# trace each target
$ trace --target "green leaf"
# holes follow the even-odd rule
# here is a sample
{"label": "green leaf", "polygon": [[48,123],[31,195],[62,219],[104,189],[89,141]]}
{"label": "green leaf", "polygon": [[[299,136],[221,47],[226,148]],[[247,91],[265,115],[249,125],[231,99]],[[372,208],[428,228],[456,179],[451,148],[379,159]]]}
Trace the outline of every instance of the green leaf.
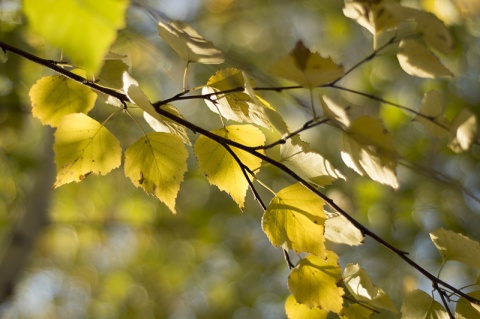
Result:
{"label": "green leaf", "polygon": [[420,318],[427,319],[448,319],[449,315],[442,305],[433,299],[430,295],[420,290],[414,290],[407,295],[405,299],[404,303],[401,309],[402,315],[402,319],[416,319]]}
{"label": "green leaf", "polygon": [[103,175],[120,166],[121,162],[121,147],[119,141],[101,124],[84,114],[80,113],[65,115],[60,122],[55,134],[55,140],[53,148],[55,155],[55,162],[57,169],[57,177],[53,188],[55,188],[67,183],[80,181],[90,174]]}
{"label": "green leaf", "polygon": [[430,233],[430,237],[442,256],[446,261],[451,260],[455,260],[474,267],[480,269],[480,243],[465,236],[442,228],[440,228]]}
{"label": "green leaf", "polygon": [[186,23],[179,21],[173,21],[168,23],[158,22],[158,30],[159,34],[176,53],[185,61],[206,64],[220,64],[224,62],[224,57],[222,52],[215,47],[212,42],[205,40],[201,35],[188,25]]}
{"label": "green leaf", "polygon": [[394,188],[398,188],[398,183],[395,170],[396,166],[395,150],[393,144],[392,137],[384,127],[380,119],[367,116],[362,116],[353,122],[346,133],[342,134],[341,145],[341,156],[346,165],[354,170],[362,176],[367,175],[373,180],[390,186]]}
{"label": "green leaf", "polygon": [[[144,113],[144,117],[146,121],[155,131],[159,132],[172,133],[180,136],[185,144],[192,145],[188,137],[185,127],[173,121],[168,118],[157,113],[155,109],[144,92],[140,89],[137,81],[126,72],[123,72],[123,87],[130,101],[138,106],[145,111]],[[182,117],[181,115],[174,106],[168,104],[161,107],[168,112],[178,117]]]}
{"label": "green leaf", "polygon": [[346,265],[343,275],[345,285],[355,299],[361,302],[365,302],[370,305],[377,308],[386,309],[394,313],[399,313],[390,299],[381,288],[374,285],[364,269],[363,269],[357,264],[351,264]]}
{"label": "green leaf", "polygon": [[300,140],[299,136],[294,136],[280,146],[280,161],[303,178],[321,186],[330,184],[337,179],[346,179],[338,170],[333,167],[330,162],[325,159],[321,155],[311,148],[309,144]]}
{"label": "green leaf", "polygon": [[422,100],[422,104],[419,113],[430,118],[426,119],[425,117],[417,115],[414,120],[421,124],[433,135],[440,138],[447,136],[448,134],[447,128],[451,125],[448,120],[444,115],[444,103],[442,94],[436,90],[431,90],[425,94]]}
{"label": "green leaf", "polygon": [[115,40],[117,30],[125,27],[125,13],[129,3],[125,0],[105,0],[101,1],[89,0],[64,0],[60,3],[54,0],[24,0],[23,5],[23,10],[32,29],[44,37],[52,44],[62,49],[67,56],[89,73],[97,73],[110,46]]}
{"label": "green leaf", "polygon": [[305,47],[302,41],[298,41],[295,48],[291,51],[289,55],[280,59],[273,64],[271,68],[271,73],[275,75],[297,83],[306,88],[312,89],[319,86],[329,83],[339,78],[344,74],[344,70],[342,66],[337,64],[330,58],[324,58],[318,53],[312,53],[309,49]]}
{"label": "green leaf", "polygon": [[364,237],[361,231],[358,229],[349,221],[343,216],[339,214],[335,215],[329,214],[328,218],[325,222],[325,239],[333,243],[340,244],[344,244],[352,246],[357,246],[363,244],[364,240]]}
{"label": "green leaf", "polygon": [[33,116],[37,117],[45,125],[49,125],[53,127],[57,127],[65,115],[75,113],[88,113],[94,107],[97,96],[91,89],[81,84],[67,78],[62,75],[44,77],[37,81],[31,88],[29,93],[32,104],[32,110]]}
{"label": "green leaf", "polygon": [[367,319],[371,317],[374,313],[373,310],[370,309],[361,304],[352,304],[347,307],[342,309],[340,316],[341,319]]}
{"label": "green leaf", "polygon": [[166,133],[152,132],[141,138],[128,148],[125,153],[125,163],[124,165],[125,175],[129,177],[134,185],[143,189],[147,192],[155,196],[168,206],[173,213],[176,213],[175,202],[184,174],[187,170],[187,163],[188,153],[180,137],[171,133]]}
{"label": "green leaf", "polygon": [[477,120],[475,115],[470,110],[466,109],[462,109],[453,121],[450,130],[450,137],[449,148],[458,153],[468,150],[472,144],[472,143],[476,141],[477,131]]}
{"label": "green leaf", "polygon": [[343,296],[344,292],[342,288],[336,285],[341,279],[341,269],[338,263],[338,256],[334,253],[328,250],[326,259],[321,258],[314,255],[309,255],[301,260],[291,272],[288,278],[288,286],[290,291],[294,296],[297,302],[311,308],[318,307],[327,311],[338,313],[342,310]]}
{"label": "green leaf", "polygon": [[[473,303],[469,302],[466,298],[461,297],[457,303],[455,319],[461,319],[480,318],[480,305]],[[477,299],[478,300],[480,300],[480,291],[474,291],[467,294],[468,295]]]}
{"label": "green leaf", "polygon": [[[227,119],[243,123],[247,123],[256,124],[271,129],[271,125],[266,112],[266,106],[258,101],[256,97],[254,98],[245,90],[241,92],[235,92],[224,94],[212,95],[210,99],[204,99],[207,105],[211,111],[218,114]],[[208,79],[207,86],[201,90],[203,95],[240,88],[246,86],[245,78],[240,70],[232,68],[218,70],[213,76]]]}
{"label": "green leaf", "polygon": [[[248,183],[239,164],[231,154],[221,144],[202,135],[196,141],[194,147],[194,151],[198,161],[200,171],[206,175],[210,183],[217,186],[221,190],[227,192],[239,206],[243,210],[245,196],[248,188]],[[211,131],[212,133],[250,147],[264,145],[265,141],[265,137],[259,129],[251,125],[232,125],[224,128]],[[262,159],[231,146],[231,149],[241,162],[252,171],[256,173],[260,167]]]}
{"label": "green leaf", "polygon": [[419,42],[420,41],[409,39],[401,40],[397,56],[398,60],[403,70],[408,74],[414,76],[425,78],[450,77],[454,75],[441,63],[438,57]]}
{"label": "green leaf", "polygon": [[320,198],[302,185],[298,183],[289,186],[281,190],[272,200],[268,206],[262,218],[262,228],[271,242],[275,246],[281,246],[285,249],[292,249],[297,252],[306,252],[326,258],[326,251],[324,241],[324,224],[326,219],[326,215],[323,209],[325,202]]}
{"label": "green leaf", "polygon": [[302,304],[298,303],[293,295],[289,295],[285,303],[285,309],[288,319],[306,319],[304,318],[313,319],[327,319],[329,311],[324,310],[319,308],[313,307],[315,308],[310,308]]}

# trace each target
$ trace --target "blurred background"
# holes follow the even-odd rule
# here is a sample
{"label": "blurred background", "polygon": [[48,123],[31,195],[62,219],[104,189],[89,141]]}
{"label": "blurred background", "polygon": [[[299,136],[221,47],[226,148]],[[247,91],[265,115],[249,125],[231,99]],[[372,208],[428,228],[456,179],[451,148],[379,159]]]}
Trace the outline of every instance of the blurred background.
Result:
{"label": "blurred background", "polygon": [[[180,319],[207,318],[262,319],[285,318],[284,303],[288,293],[286,282],[289,271],[281,250],[270,245],[260,226],[262,212],[249,190],[244,212],[224,193],[214,187],[198,172],[193,154],[189,157],[189,169],[177,199],[178,213],[174,215],[156,199],[133,186],[120,168],[105,176],[90,176],[80,183],[66,185],[51,191],[55,175],[52,129],[41,125],[31,114],[29,89],[37,80],[51,72],[29,61],[9,54],[8,61],[0,65],[0,245],[2,254],[0,260],[0,317],[5,318],[159,318]],[[204,85],[210,76],[221,67],[233,66],[247,71],[259,86],[288,85],[269,75],[268,70],[273,61],[287,54],[300,39],[312,50],[331,57],[347,69],[372,52],[372,35],[342,14],[343,2],[332,0],[203,0],[138,0],[127,10],[127,27],[120,31],[111,51],[126,56],[131,72],[152,101],[168,98],[182,91],[184,63],[159,37],[152,13],[160,12],[172,19],[185,21],[226,54],[225,66],[190,65],[187,87]],[[326,94],[371,114],[378,114],[394,137],[401,164],[397,170],[401,187],[396,191],[356,175],[342,164],[338,151],[339,132],[326,125],[301,134],[302,139],[310,143],[341,170],[348,179],[325,188],[325,192],[349,213],[397,247],[409,252],[414,260],[434,274],[440,270],[441,258],[427,234],[441,226],[479,240],[480,210],[480,149],[475,144],[469,152],[457,155],[447,148],[445,141],[432,139],[410,116],[396,108],[350,94],[321,90],[315,94]],[[430,89],[438,89],[444,94],[447,116],[450,120],[465,106],[479,116],[480,32],[480,2],[461,0],[402,1],[402,4],[435,12],[447,24],[456,42],[456,52],[443,60],[456,76],[450,80],[427,80],[410,77],[402,71],[392,51],[381,55],[349,75],[341,84],[415,109],[419,108],[423,94]],[[365,268],[375,284],[383,288],[400,310],[402,294],[416,287],[430,291],[430,283],[384,248],[368,239],[362,247],[332,247],[340,256],[341,266],[353,261]],[[21,10],[22,1],[2,0],[0,4],[0,29],[2,41],[44,58],[58,61],[61,52],[30,31]],[[262,94],[286,119],[291,130],[298,129],[310,117],[308,91],[269,92]],[[174,104],[187,119],[207,129],[220,128],[221,122],[200,100]],[[129,117],[119,114],[106,125],[121,140],[124,150],[142,135]],[[478,272],[460,264],[448,263],[441,272],[441,277],[458,288],[478,281]],[[276,191],[293,182],[277,171],[267,167],[258,177]],[[99,98],[91,116],[102,120],[118,109]],[[259,187],[266,203],[273,196]],[[389,313],[382,313],[376,317],[387,318]]]}

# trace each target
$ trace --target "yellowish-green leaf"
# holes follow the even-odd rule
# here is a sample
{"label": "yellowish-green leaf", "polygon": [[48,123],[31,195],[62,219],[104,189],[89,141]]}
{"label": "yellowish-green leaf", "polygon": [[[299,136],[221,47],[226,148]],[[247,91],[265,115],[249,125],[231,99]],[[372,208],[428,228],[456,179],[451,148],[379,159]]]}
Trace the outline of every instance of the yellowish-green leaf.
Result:
{"label": "yellowish-green leaf", "polygon": [[343,276],[345,285],[356,300],[367,303],[367,304],[380,309],[386,309],[394,313],[399,313],[390,299],[382,289],[374,285],[364,269],[363,269],[357,264],[348,264],[345,268]]}
{"label": "yellowish-green leaf", "polygon": [[411,14],[414,18],[417,24],[417,29],[423,36],[423,40],[431,47],[440,52],[444,54],[448,54],[452,52],[454,48],[454,42],[452,37],[442,21],[433,14],[429,12],[413,9],[409,9],[411,10]]}
{"label": "yellowish-green leaf", "polygon": [[280,146],[280,161],[303,178],[312,182],[320,186],[323,186],[331,183],[337,179],[345,179],[345,177],[326,160],[321,155],[311,148],[309,144],[300,140],[299,136],[294,136]]}
{"label": "yellowish-green leaf", "polygon": [[125,24],[125,13],[130,1],[124,0],[105,0],[101,1],[91,0],[64,0],[60,3],[55,0],[24,0],[23,9],[28,19],[29,24],[32,29],[43,36],[52,44],[62,49],[66,56],[89,73],[97,73],[101,66],[105,55],[116,37],[117,30],[123,28]]}
{"label": "yellowish-green leaf", "polygon": [[[414,120],[420,123],[432,134],[437,137],[441,138],[448,135],[449,120],[444,116],[444,102],[442,94],[438,90],[433,90],[426,93],[423,98],[421,107],[419,113],[423,116],[417,115]],[[424,117],[427,115],[428,119]]]}
{"label": "yellowish-green leaf", "polygon": [[100,73],[96,78],[97,84],[111,88],[118,89],[123,89],[123,73],[127,71],[129,67],[122,59],[126,56],[120,56],[110,53],[109,53],[105,59],[103,66]]}
{"label": "yellowish-green leaf", "polygon": [[[455,319],[461,319],[480,318],[480,305],[473,303],[469,302],[469,301],[462,297],[461,297],[457,303]],[[480,291],[476,291],[468,293],[468,295],[477,299],[478,300],[480,300]]]}
{"label": "yellowish-green leaf", "polygon": [[361,304],[352,304],[347,307],[342,309],[340,316],[341,319],[367,319],[371,317],[374,313],[373,310],[370,309]]}
{"label": "yellowish-green leaf", "polygon": [[[168,118],[157,113],[155,109],[144,92],[140,89],[137,81],[126,72],[123,72],[123,87],[130,101],[138,106],[145,111],[144,113],[144,117],[147,122],[155,131],[160,132],[172,133],[180,136],[185,144],[192,145],[188,137],[185,127],[173,121]],[[182,117],[175,107],[171,105],[162,105],[162,108],[168,112],[178,117]]]}
{"label": "yellowish-green leaf", "polygon": [[271,242],[275,246],[281,246],[286,250],[292,249],[297,252],[306,252],[326,258],[326,251],[324,241],[324,224],[326,219],[326,215],[323,208],[325,203],[324,201],[302,185],[298,183],[289,186],[283,189],[272,199],[265,212],[262,219],[262,228]]}
{"label": "yellowish-green leaf", "polygon": [[364,238],[363,234],[349,221],[343,216],[339,214],[335,216],[331,216],[331,214],[325,222],[325,239],[333,243],[340,244],[344,244],[352,246],[357,246],[363,244]]}
{"label": "yellowish-green leaf", "polygon": [[155,196],[168,206],[173,213],[176,213],[175,204],[176,198],[185,173],[187,169],[187,163],[188,153],[184,144],[179,136],[171,133],[166,133],[152,132],[139,139],[126,150],[124,167],[125,175],[129,177],[134,185],[143,189],[147,192]]}
{"label": "yellowish-green leaf", "polygon": [[480,269],[480,243],[465,236],[442,228],[440,228],[429,234],[431,239],[445,260],[455,260]]}
{"label": "yellowish-green leaf", "polygon": [[438,57],[418,41],[410,39],[406,39],[401,41],[397,55],[398,60],[403,70],[410,75],[425,78],[450,77],[454,75],[441,63]]}
{"label": "yellowish-green leaf", "polygon": [[289,295],[285,303],[285,309],[288,319],[306,319],[304,318],[313,319],[327,319],[329,311],[324,310],[316,307],[310,308],[302,304],[298,303],[293,295]]}
{"label": "yellowish-green leaf", "polygon": [[347,113],[347,108],[339,105],[337,103],[326,96],[320,96],[320,100],[322,107],[323,111],[323,115],[335,124],[345,128],[349,127],[351,123]]}
{"label": "yellowish-green leaf", "polygon": [[341,269],[338,263],[338,257],[334,252],[328,251],[326,259],[313,255],[309,255],[301,260],[291,272],[288,278],[288,286],[290,291],[293,295],[297,302],[311,308],[315,307],[319,307],[327,311],[339,313],[342,309],[344,290],[336,285],[341,279]]}
{"label": "yellowish-green leaf", "polygon": [[[194,147],[194,151],[197,158],[200,171],[206,175],[210,183],[217,186],[221,190],[227,192],[239,206],[243,210],[245,196],[248,188],[248,183],[240,165],[230,153],[220,144],[202,135],[196,141]],[[251,125],[232,125],[221,129],[213,130],[212,133],[247,146],[257,146],[264,145],[265,141],[265,137],[259,129]],[[237,148],[231,146],[231,149],[241,162],[256,174],[261,164],[261,159]],[[248,177],[252,179],[251,175],[247,173]]]}
{"label": "yellowish-green leaf", "polygon": [[476,141],[477,131],[477,121],[476,117],[470,110],[466,109],[462,109],[453,121],[450,130],[450,141],[448,146],[455,152],[458,153],[465,151],[469,149],[472,143]]}
{"label": "yellowish-green leaf", "polygon": [[419,290],[414,290],[407,295],[405,299],[404,303],[401,309],[402,315],[402,319],[416,319],[420,318],[425,319],[448,319],[449,317],[447,312],[441,304],[436,301],[428,294],[423,291]]}
{"label": "yellowish-green leaf", "polygon": [[362,116],[354,121],[346,133],[342,134],[341,145],[340,144],[342,158],[345,164],[363,176],[367,175],[371,179],[394,188],[398,188],[398,183],[395,170],[396,166],[395,150],[393,144],[392,137],[384,127],[380,119],[367,116]]}
{"label": "yellowish-green leaf", "polygon": [[35,117],[39,118],[44,125],[49,125],[53,127],[57,127],[64,116],[68,114],[77,113],[88,113],[94,107],[97,96],[90,88],[78,83],[63,76],[58,75],[44,77],[37,81],[31,88],[29,93],[32,104],[32,112]]}
{"label": "yellowish-green leaf", "polygon": [[0,63],[4,63],[8,61],[8,56],[6,52],[2,50],[0,50]]}
{"label": "yellowish-green leaf", "polygon": [[[265,105],[261,104],[256,97],[254,99],[246,90],[239,92],[234,92],[226,94],[212,95],[210,99],[204,99],[207,105],[211,111],[218,114],[227,119],[243,123],[247,123],[256,124],[271,129],[270,122],[266,113],[266,109]],[[202,89],[202,94],[209,94],[245,87],[246,85],[243,74],[240,70],[232,68],[218,70],[207,82],[207,86]]]}
{"label": "yellowish-green leaf", "polygon": [[99,174],[104,175],[121,165],[121,147],[119,141],[101,124],[84,114],[79,113],[65,115],[61,120],[55,134],[55,140],[53,148],[55,153],[55,162],[57,169],[57,177],[53,188],[72,182],[78,182],[82,180],[90,174],[98,175]]}
{"label": "yellowish-green leaf", "polygon": [[214,46],[212,42],[206,40],[196,31],[191,27],[185,23],[180,21],[173,21],[168,23],[158,22],[158,30],[159,34],[176,53],[184,60],[188,62],[207,64],[220,64],[224,62],[224,57],[222,52]]}
{"label": "yellowish-green leaf", "polygon": [[275,62],[271,68],[271,73],[275,75],[297,83],[306,88],[311,89],[331,82],[338,79],[344,74],[344,70],[342,66],[337,64],[330,58],[324,58],[318,53],[312,53],[309,49],[305,47],[302,41],[298,41],[295,48],[291,51],[289,55],[282,58]]}

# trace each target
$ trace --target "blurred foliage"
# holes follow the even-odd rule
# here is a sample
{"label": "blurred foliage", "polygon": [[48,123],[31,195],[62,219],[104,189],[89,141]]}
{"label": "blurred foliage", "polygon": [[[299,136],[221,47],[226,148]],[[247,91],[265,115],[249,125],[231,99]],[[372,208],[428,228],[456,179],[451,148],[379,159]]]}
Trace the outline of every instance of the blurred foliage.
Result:
{"label": "blurred foliage", "polygon": [[[279,249],[272,248],[260,226],[261,210],[249,191],[243,214],[227,195],[210,186],[190,156],[189,169],[177,200],[177,215],[172,215],[166,206],[132,185],[118,169],[106,177],[89,177],[81,183],[66,185],[50,193],[50,223],[39,240],[12,298],[0,308],[3,318],[285,318],[284,304],[288,294],[286,283],[288,268]],[[285,54],[301,39],[312,51],[318,51],[349,67],[372,51],[371,35],[342,15],[342,1],[290,0],[150,0],[132,4],[127,13],[127,27],[121,32],[111,51],[127,56],[134,76],[153,100],[172,96],[181,91],[184,64],[157,35],[156,23],[148,11],[159,10],[171,18],[186,21],[223,50],[228,64],[245,70],[262,86],[278,84],[266,73],[272,62]],[[438,271],[441,260],[427,234],[441,226],[478,239],[480,203],[479,149],[476,144],[470,152],[455,156],[441,143],[425,139],[421,128],[400,110],[356,96],[332,91],[356,107],[380,115],[395,138],[395,145],[405,164],[398,169],[400,189],[396,191],[356,175],[346,169],[347,182],[339,181],[326,189],[328,195],[360,221],[400,248],[410,252],[413,259],[433,273]],[[425,90],[434,88],[445,93],[447,117],[452,119],[461,107],[468,107],[479,117],[480,92],[478,85],[480,66],[480,11],[478,1],[452,0],[409,0],[405,4],[433,11],[448,23],[456,42],[456,54],[445,63],[456,73],[453,80],[418,80],[402,73],[393,55],[382,55],[349,76],[343,85],[418,109]],[[0,64],[0,241],[5,247],[10,232],[25,213],[25,205],[32,197],[32,182],[37,176],[48,130],[32,118],[28,90],[39,78],[52,72],[10,54],[6,63]],[[403,293],[418,287],[428,291],[428,282],[377,244],[368,239],[363,246],[352,248],[336,247],[342,265],[357,261],[389,295],[399,309]],[[2,0],[0,4],[0,30],[2,40],[39,56],[57,60],[63,55],[26,27],[19,0]],[[291,128],[297,128],[305,122],[308,97],[300,92],[264,94],[286,117]],[[322,149],[332,162],[340,165],[336,133],[327,126],[303,133],[302,138]],[[210,124],[204,102],[183,102],[176,105],[182,114],[209,129],[221,124]],[[442,277],[457,287],[475,281],[476,272],[459,264],[443,270]],[[121,117],[116,117],[106,126],[130,146],[139,136],[138,129]],[[188,87],[204,84],[215,71],[215,66],[193,65],[189,71]],[[263,180],[277,191],[291,182],[272,169]],[[98,101],[94,112],[98,119],[106,118],[115,108]],[[269,201],[273,195],[263,190],[260,194]]]}

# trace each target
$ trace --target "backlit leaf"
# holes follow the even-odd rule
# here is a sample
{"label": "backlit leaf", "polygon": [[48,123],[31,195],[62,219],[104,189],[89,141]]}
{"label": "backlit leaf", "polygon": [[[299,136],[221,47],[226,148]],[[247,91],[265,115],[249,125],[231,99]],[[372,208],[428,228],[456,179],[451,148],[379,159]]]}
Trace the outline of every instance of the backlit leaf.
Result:
{"label": "backlit leaf", "polygon": [[297,252],[306,252],[326,258],[326,252],[324,242],[324,224],[326,219],[326,215],[323,209],[325,202],[301,184],[297,183],[289,186],[279,191],[269,204],[262,218],[262,227],[273,246],[281,246],[285,249],[291,249]]}
{"label": "backlit leaf", "polygon": [[55,133],[55,140],[53,148],[55,153],[55,162],[57,169],[57,177],[53,188],[72,182],[78,182],[82,180],[90,174],[98,175],[99,174],[104,175],[121,165],[121,147],[119,141],[101,124],[84,114],[80,113],[76,113],[63,116]]}
{"label": "backlit leaf", "polygon": [[458,153],[468,150],[473,142],[475,142],[477,134],[477,120],[475,115],[470,110],[463,108],[459,113],[453,121],[450,130],[450,141],[448,146],[455,152]]}
{"label": "backlit leaf", "polygon": [[417,30],[423,35],[423,39],[429,46],[438,51],[444,54],[448,54],[452,52],[454,47],[453,39],[448,30],[445,26],[444,23],[433,14],[429,12],[413,9],[409,9],[411,10],[411,14],[414,18],[417,24]]}
{"label": "backlit leaf", "polygon": [[407,295],[405,299],[404,303],[401,309],[402,315],[402,319],[416,319],[420,318],[427,319],[448,319],[449,317],[447,312],[441,304],[436,301],[428,294],[423,291],[419,290],[414,290]]}
{"label": "backlit leaf", "polygon": [[60,48],[76,64],[80,66],[89,73],[97,73],[110,46],[115,39],[117,30],[123,28],[125,24],[125,13],[130,1],[122,0],[105,0],[101,1],[89,0],[64,0],[60,2],[53,0],[24,0],[23,5],[23,10],[27,17],[31,28],[44,37],[52,44]]}
{"label": "backlit leaf", "polygon": [[171,133],[166,133],[152,132],[139,139],[126,150],[124,167],[125,175],[129,177],[134,185],[143,189],[147,192],[155,196],[168,206],[173,213],[176,213],[175,206],[175,201],[182,182],[184,174],[187,169],[187,163],[188,153],[184,144],[179,136]]}
{"label": "backlit leaf", "polygon": [[176,53],[185,61],[206,64],[220,64],[224,62],[224,58],[223,53],[214,46],[212,42],[206,40],[196,31],[184,22],[178,21],[173,21],[168,23],[158,22],[158,30],[159,34]]}
{"label": "backlit leaf", "polygon": [[398,188],[398,183],[395,170],[396,164],[395,151],[391,135],[384,127],[379,119],[367,116],[363,116],[353,121],[347,132],[342,134],[341,145],[341,156],[346,165],[354,170],[359,174],[363,176],[367,175],[373,180],[390,186],[394,188]]}
{"label": "backlit leaf", "polygon": [[47,76],[40,79],[32,86],[29,93],[32,104],[32,112],[35,117],[39,118],[42,124],[49,125],[53,127],[57,127],[62,119],[63,116],[74,113],[88,113],[94,107],[97,96],[91,89],[81,84],[60,75],[54,76]]}
{"label": "backlit leaf", "polygon": [[320,96],[320,100],[322,107],[323,111],[323,115],[329,119],[335,124],[345,128],[350,126],[351,122],[348,116],[347,112],[347,108],[339,105],[337,103],[326,96]]}
{"label": "backlit leaf", "polygon": [[[248,183],[239,164],[231,154],[220,144],[202,135],[196,141],[194,147],[194,151],[197,158],[200,171],[206,175],[210,183],[217,186],[220,190],[225,191],[231,196],[241,209],[243,209],[246,192],[248,188]],[[265,137],[259,129],[251,125],[232,125],[224,128],[211,131],[213,133],[220,136],[242,144],[246,146],[257,146],[265,144]],[[231,149],[242,163],[256,174],[261,164],[261,159],[236,148],[231,146]],[[252,179],[249,173],[246,174]]]}
{"label": "backlit leaf", "polygon": [[337,179],[344,179],[346,178],[325,159],[305,142],[301,141],[298,136],[294,136],[280,146],[280,161],[303,178],[312,182],[318,185],[323,186],[331,183]]}
{"label": "backlit leaf", "polygon": [[344,244],[352,246],[357,246],[363,244],[364,238],[360,230],[359,230],[349,221],[342,215],[339,214],[335,216],[328,216],[328,218],[325,222],[325,239],[333,243],[340,244]]}
{"label": "backlit leaf", "polygon": [[449,77],[453,75],[441,62],[437,56],[416,40],[407,39],[401,41],[397,55],[400,65],[405,72],[410,75],[426,78]]}
{"label": "backlit leaf", "polygon": [[366,319],[370,318],[374,314],[373,310],[370,309],[361,304],[352,304],[347,307],[342,309],[340,316],[341,319]]}
{"label": "backlit leaf", "polygon": [[303,304],[308,307],[319,307],[327,311],[338,313],[342,310],[343,298],[344,290],[336,285],[341,279],[341,269],[338,263],[338,256],[334,253],[328,250],[326,259],[313,255],[309,255],[301,260],[291,272],[288,278],[288,286],[290,291],[294,296],[297,302]]}
{"label": "backlit leaf", "polygon": [[123,88],[123,73],[128,70],[129,66],[122,60],[126,56],[120,56],[109,53],[105,59],[104,63],[99,75],[96,78],[97,84],[111,88],[118,89]]}
{"label": "backlit leaf", "polygon": [[480,243],[465,236],[442,228],[440,228],[430,233],[430,237],[433,242],[445,260],[455,260],[480,269]]}
{"label": "backlit leaf", "polygon": [[363,269],[357,264],[348,264],[345,268],[343,275],[345,285],[356,300],[367,303],[367,304],[377,308],[386,309],[397,314],[397,310],[390,299],[381,288],[374,285],[364,269]]}
{"label": "backlit leaf", "polygon": [[[260,102],[256,96],[252,97],[245,88],[245,91],[228,93],[226,94],[212,95],[210,99],[204,99],[207,105],[211,111],[218,114],[227,119],[243,123],[247,123],[256,124],[271,129],[270,122],[266,113],[266,106]],[[207,86],[202,89],[202,94],[212,94],[212,93],[246,87],[245,77],[240,70],[232,68],[218,70],[213,76],[208,79]]]}
{"label": "backlit leaf", "polygon": [[297,83],[306,88],[311,89],[331,82],[338,79],[344,74],[344,70],[342,66],[337,64],[330,58],[324,58],[318,53],[312,53],[309,49],[305,47],[302,41],[298,41],[295,48],[291,51],[289,55],[282,58],[275,62],[271,68],[271,73],[275,75]]}
{"label": "backlit leaf", "polygon": [[310,308],[302,304],[298,303],[293,295],[289,295],[285,303],[285,309],[288,319],[303,319],[307,318],[312,319],[327,319],[329,311],[324,310],[316,307]]}
{"label": "backlit leaf", "polygon": [[[144,117],[147,122],[155,131],[160,132],[172,133],[180,136],[185,144],[192,145],[188,137],[185,127],[173,121],[168,118],[157,113],[155,109],[144,92],[140,89],[137,81],[126,72],[123,72],[123,88],[131,102],[135,104],[145,111]],[[182,117],[175,107],[169,104],[160,106],[166,111],[179,117]]]}
{"label": "backlit leaf", "polygon": [[[449,134],[447,129],[450,125],[448,119],[444,115],[444,103],[442,94],[436,90],[432,90],[425,94],[422,100],[422,104],[420,108],[419,112],[422,116],[417,115],[414,120],[422,124],[429,132],[435,136],[440,137],[444,137]],[[423,116],[427,116],[430,119],[427,119]]]}
{"label": "backlit leaf", "polygon": [[[480,318],[480,305],[473,303],[469,302],[466,298],[461,297],[457,303],[455,318],[457,319],[461,319]],[[478,300],[480,300],[480,291],[476,291],[468,293],[468,295],[477,299]]]}

